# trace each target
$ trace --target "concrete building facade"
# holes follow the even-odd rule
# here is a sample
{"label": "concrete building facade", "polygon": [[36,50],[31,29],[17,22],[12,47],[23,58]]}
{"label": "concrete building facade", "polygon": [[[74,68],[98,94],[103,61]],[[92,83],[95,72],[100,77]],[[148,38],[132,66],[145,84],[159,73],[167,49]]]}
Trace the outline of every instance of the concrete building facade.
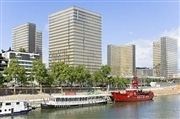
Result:
{"label": "concrete building facade", "polygon": [[156,41],[154,42],[153,43],[153,75],[157,77],[160,77],[160,69],[161,55],[161,45],[160,41]]}
{"label": "concrete building facade", "polygon": [[118,46],[112,45],[108,45],[107,50],[107,63],[111,68],[112,75],[125,76],[133,76],[135,72],[136,67],[135,56],[135,45],[126,45]]}
{"label": "concrete building facade", "polygon": [[27,23],[20,25],[14,28],[13,29],[13,44],[12,49],[16,51],[19,51],[20,48],[24,48],[26,52],[30,52],[31,53],[35,52],[35,40],[36,36],[35,38],[36,34],[35,35],[36,31],[36,25],[32,23]]}
{"label": "concrete building facade", "polygon": [[64,62],[73,66],[82,65],[83,65],[88,69],[91,71],[95,71],[99,69],[101,65],[101,15],[98,14],[78,7],[70,7],[70,8],[54,13],[50,15],[49,16],[49,64],[51,67],[51,63],[59,61]]}
{"label": "concrete building facade", "polygon": [[12,48],[14,51],[18,51],[22,48],[28,53],[37,53],[42,55],[42,33],[40,32],[36,32],[36,24],[32,23],[26,23],[21,25],[20,25],[14,28],[13,29],[13,41]]}
{"label": "concrete building facade", "polygon": [[36,35],[35,44],[35,53],[40,54],[41,59],[42,57],[42,32],[38,31],[36,31]]}
{"label": "concrete building facade", "polygon": [[161,69],[160,67],[161,76],[163,76],[169,78],[173,77],[173,75],[177,73],[178,59],[177,51],[178,51],[177,43],[177,39],[172,38],[168,37],[161,37],[160,42],[161,40]]}
{"label": "concrete building facade", "polygon": [[153,62],[154,76],[159,76],[167,78],[169,78],[173,77],[173,75],[177,73],[178,59],[178,53],[177,55],[178,50],[177,43],[177,39],[172,38],[165,36],[167,37],[161,37],[159,41],[153,43]]}

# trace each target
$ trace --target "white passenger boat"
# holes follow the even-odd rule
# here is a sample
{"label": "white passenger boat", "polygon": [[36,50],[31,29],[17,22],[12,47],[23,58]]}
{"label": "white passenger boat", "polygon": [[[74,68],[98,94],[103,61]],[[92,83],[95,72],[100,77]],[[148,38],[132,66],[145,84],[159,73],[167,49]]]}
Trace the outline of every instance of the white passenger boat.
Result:
{"label": "white passenger boat", "polygon": [[101,104],[107,104],[108,98],[109,96],[106,94],[77,94],[79,95],[75,94],[77,95],[52,95],[49,99],[48,101],[44,101],[41,105],[42,110],[43,109],[52,108],[67,108],[74,107],[87,106]]}
{"label": "white passenger boat", "polygon": [[28,102],[24,101],[17,101],[13,100],[15,101],[1,101],[0,104],[0,116],[2,116],[11,115],[11,116],[19,114],[25,114],[29,112],[29,110],[30,112],[32,108],[30,107]]}

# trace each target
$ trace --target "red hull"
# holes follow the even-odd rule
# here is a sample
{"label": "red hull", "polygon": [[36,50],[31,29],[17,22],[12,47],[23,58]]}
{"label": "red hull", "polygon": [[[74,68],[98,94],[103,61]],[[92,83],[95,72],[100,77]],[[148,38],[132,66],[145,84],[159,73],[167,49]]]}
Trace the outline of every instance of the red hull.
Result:
{"label": "red hull", "polygon": [[128,102],[143,101],[152,100],[154,96],[154,95],[152,91],[144,92],[136,90],[128,90],[130,91],[120,92],[121,91],[116,92],[112,92],[112,99],[116,102]]}

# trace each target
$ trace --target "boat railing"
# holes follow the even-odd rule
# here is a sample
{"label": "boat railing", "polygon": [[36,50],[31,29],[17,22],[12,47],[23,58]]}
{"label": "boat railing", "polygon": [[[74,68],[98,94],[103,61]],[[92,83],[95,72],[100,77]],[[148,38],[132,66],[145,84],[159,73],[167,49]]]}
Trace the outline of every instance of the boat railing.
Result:
{"label": "boat railing", "polygon": [[56,105],[71,105],[78,104],[76,105],[85,104],[96,103],[100,102],[104,102],[106,100],[100,99],[95,99],[97,100],[92,100],[78,101],[68,101],[60,102],[56,102]]}
{"label": "boat railing", "polygon": [[2,106],[2,102],[0,102],[0,109]]}

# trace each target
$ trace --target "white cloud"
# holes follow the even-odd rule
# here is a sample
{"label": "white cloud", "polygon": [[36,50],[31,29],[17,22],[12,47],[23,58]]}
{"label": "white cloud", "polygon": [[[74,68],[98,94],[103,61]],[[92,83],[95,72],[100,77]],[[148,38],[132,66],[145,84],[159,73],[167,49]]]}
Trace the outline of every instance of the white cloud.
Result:
{"label": "white cloud", "polygon": [[178,39],[180,38],[180,25],[179,27],[168,30],[166,30],[160,35],[163,36],[167,36],[172,37]]}
{"label": "white cloud", "polygon": [[127,34],[131,35],[135,34],[131,31]]}
{"label": "white cloud", "polygon": [[132,40],[131,44],[135,44],[136,46],[136,66],[139,67],[152,67],[152,42],[153,42],[152,40],[138,39],[133,41]]}
{"label": "white cloud", "polygon": [[152,58],[152,54],[153,50],[152,45],[153,45],[153,41],[159,40],[161,36],[167,36],[172,37],[178,39],[178,52],[179,70],[180,68],[180,27],[176,28],[170,30],[166,30],[155,39],[137,39],[129,43],[131,44],[135,44],[136,46],[136,66],[139,67],[152,67],[152,62],[153,64]]}

